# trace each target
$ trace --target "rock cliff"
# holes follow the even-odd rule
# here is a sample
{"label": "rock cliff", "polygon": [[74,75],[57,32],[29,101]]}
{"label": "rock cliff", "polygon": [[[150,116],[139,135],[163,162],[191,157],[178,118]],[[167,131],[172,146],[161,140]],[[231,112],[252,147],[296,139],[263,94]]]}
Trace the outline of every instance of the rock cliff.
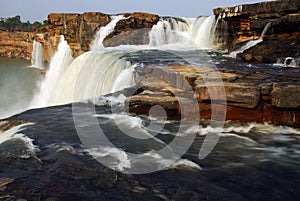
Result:
{"label": "rock cliff", "polygon": [[102,26],[107,25],[111,20],[109,15],[98,12],[87,12],[83,14],[73,14],[57,13],[53,13],[48,15],[48,22],[49,24],[48,29],[49,39],[52,45],[52,49],[56,49],[59,41],[59,35],[64,35],[73,52],[73,56],[76,57],[84,52],[88,51],[91,43],[97,30]]}
{"label": "rock cliff", "polygon": [[29,60],[31,59],[31,54],[33,46],[33,42],[35,34],[31,32],[16,32],[0,31],[0,56],[2,57],[15,58],[23,58]]}
{"label": "rock cliff", "polygon": [[[89,50],[92,41],[97,31],[103,26],[107,25],[111,20],[110,15],[105,14],[97,12],[87,12],[83,14],[50,14],[48,17],[48,21],[49,25],[48,30],[50,38],[51,44],[53,45],[53,49],[56,49],[58,42],[59,35],[64,35],[70,46],[73,51],[73,56],[75,57]],[[104,39],[104,46],[117,46],[122,44],[124,45],[129,44],[133,45],[146,44],[147,42],[149,29],[159,20],[159,16],[146,13],[136,12],[134,13],[122,14],[127,18],[118,22],[113,32]]]}
{"label": "rock cliff", "polygon": [[[271,63],[275,63],[278,57],[295,57],[299,56],[299,52],[300,42],[299,38],[300,30],[300,1],[290,0],[280,0],[278,1],[274,1],[242,5],[234,7],[214,9],[214,13],[219,20],[217,28],[218,35],[226,39],[224,42],[227,49],[231,51],[236,49],[247,41],[259,38],[265,26],[270,22],[271,26],[266,33],[263,42],[254,47],[247,50],[238,56],[246,60],[251,61]],[[226,25],[227,33],[221,33],[224,29],[225,24]]]}
{"label": "rock cliff", "polygon": [[[88,51],[96,33],[100,28],[107,25],[111,20],[110,15],[98,12],[86,12],[82,14],[72,13],[53,13],[48,15],[48,26],[46,27],[44,32],[16,32],[0,31],[0,47],[1,45],[0,56],[12,58],[13,57],[23,58],[29,60],[31,59],[32,43],[34,39],[35,39],[43,45],[44,58],[49,62],[50,58],[57,48],[59,41],[60,35],[64,35],[64,36],[73,52],[73,56],[76,57],[85,52]],[[111,46],[126,45],[128,44],[133,45],[148,44],[148,33],[154,24],[155,25],[158,21],[160,16],[157,15],[139,12],[135,12],[133,13],[124,13],[125,19],[118,22],[113,32],[106,37],[104,41],[104,46]]]}

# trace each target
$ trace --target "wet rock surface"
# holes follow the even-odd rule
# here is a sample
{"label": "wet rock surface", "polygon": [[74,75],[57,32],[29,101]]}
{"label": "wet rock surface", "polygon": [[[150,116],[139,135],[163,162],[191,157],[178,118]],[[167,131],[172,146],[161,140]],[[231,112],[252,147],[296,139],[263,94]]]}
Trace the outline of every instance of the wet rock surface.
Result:
{"label": "wet rock surface", "polygon": [[[212,114],[212,106],[220,114],[226,107],[226,120],[252,121],[261,122],[269,122],[277,124],[296,126],[300,126],[300,80],[298,75],[299,69],[282,70],[271,67],[269,69],[259,70],[254,68],[242,69],[238,70],[233,67],[220,68],[217,74],[213,69],[205,68],[197,68],[190,66],[171,66],[167,67],[150,67],[151,73],[147,68],[147,76],[138,70],[137,76],[140,86],[139,92],[128,99],[130,111],[137,114],[147,114],[152,106],[159,105],[166,109],[168,116],[176,114],[180,118],[180,98],[195,97],[199,105],[201,119],[210,119]],[[190,115],[194,112],[190,110]],[[225,93],[223,97],[221,93]]]}

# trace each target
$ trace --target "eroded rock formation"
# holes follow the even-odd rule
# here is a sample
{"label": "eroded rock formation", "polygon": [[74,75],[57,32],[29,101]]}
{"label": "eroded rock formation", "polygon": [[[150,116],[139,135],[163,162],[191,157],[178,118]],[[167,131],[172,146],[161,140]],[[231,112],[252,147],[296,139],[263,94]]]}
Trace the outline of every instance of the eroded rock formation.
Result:
{"label": "eroded rock formation", "polygon": [[[263,42],[247,50],[238,56],[246,60],[251,61],[271,63],[275,63],[278,58],[283,57],[295,57],[299,56],[300,40],[299,38],[300,34],[300,1],[288,0],[278,0],[280,1],[275,1],[252,4],[242,5],[234,7],[214,9],[214,14],[219,17],[219,21],[225,21],[227,24],[227,33],[219,33],[220,36],[226,38],[225,47],[229,49],[229,51],[235,50],[245,42],[251,40],[258,39],[266,25],[271,21],[271,26],[268,30],[264,38]],[[221,28],[222,23],[219,23],[219,27],[217,27],[217,31],[225,30]]]}
{"label": "eroded rock formation", "polygon": [[[183,118],[193,118],[194,115],[199,115],[203,119],[212,119],[212,106],[217,114],[223,114],[225,107],[226,111],[226,117],[222,120],[230,120],[264,122],[269,122],[277,124],[295,126],[300,127],[300,81],[297,74],[293,73],[278,72],[274,73],[272,69],[261,71],[257,71],[254,69],[242,69],[233,73],[230,69],[220,68],[220,72],[216,73],[214,69],[206,68],[197,68],[190,66],[171,66],[169,67],[156,67],[148,68],[146,73],[141,70],[137,71],[137,79],[139,82],[139,87],[135,94],[128,99],[129,108],[130,112],[138,114],[148,114],[151,107],[159,105],[165,108],[166,112],[169,117],[179,117],[182,115],[180,105],[180,101],[187,97],[194,97],[199,105],[199,110],[200,114],[195,114],[195,110],[192,106],[189,111],[185,111],[186,116]],[[222,89],[226,93],[222,96]],[[289,80],[284,81],[282,76]],[[214,115],[214,120],[219,117]],[[187,87],[191,87],[190,91]]]}
{"label": "eroded rock formation", "polygon": [[83,14],[75,14],[55,13],[49,14],[48,19],[49,26],[48,29],[49,39],[51,42],[53,50],[54,48],[55,50],[58,44],[60,35],[64,35],[64,36],[73,52],[73,56],[76,57],[84,52],[88,51],[90,49],[90,45],[93,39],[96,32],[99,28],[108,24],[111,20],[109,15],[98,12],[87,12]]}
{"label": "eroded rock formation", "polygon": [[23,58],[29,60],[31,59],[32,46],[35,35],[34,33],[30,32],[16,32],[0,31],[0,56],[2,57],[15,58]]}

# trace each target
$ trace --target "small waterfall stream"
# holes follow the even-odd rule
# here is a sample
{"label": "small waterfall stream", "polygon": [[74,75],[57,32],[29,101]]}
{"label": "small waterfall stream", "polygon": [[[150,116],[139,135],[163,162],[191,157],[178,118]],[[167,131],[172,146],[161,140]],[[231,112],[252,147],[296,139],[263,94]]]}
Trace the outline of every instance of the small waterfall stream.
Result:
{"label": "small waterfall stream", "polygon": [[111,33],[113,32],[116,25],[120,20],[124,19],[126,18],[122,15],[117,15],[119,16],[111,16],[112,20],[112,21],[105,26],[101,27],[97,33],[96,34],[94,41],[92,42],[91,49],[93,50],[101,48],[104,48],[103,43],[104,39]]}
{"label": "small waterfall stream", "polygon": [[267,32],[271,25],[271,22],[269,22],[265,27],[261,34],[259,39],[255,40],[252,40],[247,43],[243,46],[239,48],[240,49],[234,51],[229,54],[230,57],[235,58],[237,57],[237,54],[242,53],[246,50],[251,48],[252,47],[253,47],[262,42],[266,32]]}
{"label": "small waterfall stream", "polygon": [[31,62],[33,67],[39,68],[42,69],[44,68],[44,59],[42,49],[42,44],[38,42],[35,39],[33,43],[32,57]]}

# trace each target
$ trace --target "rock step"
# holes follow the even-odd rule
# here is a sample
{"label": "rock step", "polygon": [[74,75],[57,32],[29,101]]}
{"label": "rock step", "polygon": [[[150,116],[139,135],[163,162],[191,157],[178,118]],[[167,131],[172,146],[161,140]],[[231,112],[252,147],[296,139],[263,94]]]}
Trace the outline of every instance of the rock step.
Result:
{"label": "rock step", "polygon": [[[128,98],[127,102],[129,105],[130,112],[137,114],[148,114],[150,108],[156,105],[162,106],[166,111],[167,115],[171,117],[175,115],[181,117],[180,100],[191,98],[195,98],[199,105],[200,117],[203,119],[211,119],[212,107],[218,113],[222,114],[225,107],[227,111],[226,120],[252,121],[261,122],[268,122],[285,125],[295,126],[300,127],[300,85],[279,85],[278,83],[268,82],[267,75],[261,75],[261,84],[256,85],[251,82],[247,83],[242,80],[235,80],[235,82],[230,82],[234,78],[238,77],[238,74],[222,72],[217,74],[212,70],[208,68],[197,69],[191,66],[172,66],[168,67],[149,67],[146,74],[138,71],[136,77],[140,88],[139,93],[135,94]],[[195,112],[192,110],[187,113],[193,116]],[[219,95],[225,92],[225,96]],[[214,97],[213,101],[211,97]]]}

